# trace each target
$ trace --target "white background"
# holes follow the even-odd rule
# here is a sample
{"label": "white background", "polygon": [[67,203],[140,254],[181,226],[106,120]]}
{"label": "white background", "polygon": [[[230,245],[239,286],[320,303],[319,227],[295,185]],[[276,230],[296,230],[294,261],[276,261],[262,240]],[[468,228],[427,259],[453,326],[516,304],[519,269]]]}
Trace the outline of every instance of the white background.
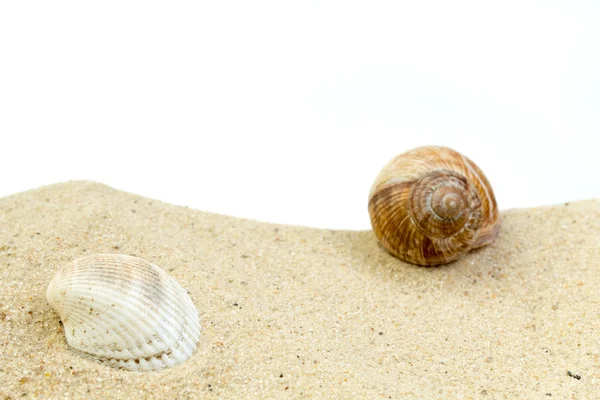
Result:
{"label": "white background", "polygon": [[0,2],[0,196],[72,179],[95,180],[123,190],[193,208],[266,221],[332,228],[368,229],[367,194],[377,172],[394,155],[422,144],[450,145],[478,163],[492,183],[501,209],[537,206],[600,196],[600,2],[594,1],[358,1],[259,1],[132,2],[123,0],[94,2]]}

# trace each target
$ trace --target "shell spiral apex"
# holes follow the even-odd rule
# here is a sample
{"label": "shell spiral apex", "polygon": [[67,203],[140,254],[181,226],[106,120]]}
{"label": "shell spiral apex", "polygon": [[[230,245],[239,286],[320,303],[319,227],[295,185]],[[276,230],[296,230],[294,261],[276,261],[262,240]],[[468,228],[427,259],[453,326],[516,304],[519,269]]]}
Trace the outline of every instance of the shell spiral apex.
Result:
{"label": "shell spiral apex", "polygon": [[73,350],[113,367],[134,371],[160,370],[182,362],[189,358],[196,348],[200,333],[200,324],[198,312],[185,289],[162,269],[144,260],[130,256],[115,254],[99,254],[77,259],[60,270],[49,284],[47,291],[47,300],[60,316],[68,344]]}
{"label": "shell spiral apex", "polygon": [[423,266],[437,265],[455,261],[473,249],[491,243],[498,236],[500,225],[497,204],[490,183],[476,164],[463,155],[447,147],[427,146],[417,148],[396,156],[380,172],[371,189],[369,197],[369,211],[372,227],[378,239],[389,252],[404,261]]}

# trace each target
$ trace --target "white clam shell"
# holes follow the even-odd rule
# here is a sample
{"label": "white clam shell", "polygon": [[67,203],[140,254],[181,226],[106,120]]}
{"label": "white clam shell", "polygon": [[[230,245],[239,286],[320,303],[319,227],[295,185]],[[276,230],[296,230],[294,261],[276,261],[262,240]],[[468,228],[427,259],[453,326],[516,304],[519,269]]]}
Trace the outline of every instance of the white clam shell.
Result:
{"label": "white clam shell", "polygon": [[198,312],[186,291],[179,283],[162,269],[144,260],[134,257],[115,254],[100,254],[77,259],[59,271],[49,285],[47,292],[47,301],[60,314],[68,344],[74,349],[108,365],[133,371],[159,370],[186,361],[194,351],[200,335],[200,325]]}

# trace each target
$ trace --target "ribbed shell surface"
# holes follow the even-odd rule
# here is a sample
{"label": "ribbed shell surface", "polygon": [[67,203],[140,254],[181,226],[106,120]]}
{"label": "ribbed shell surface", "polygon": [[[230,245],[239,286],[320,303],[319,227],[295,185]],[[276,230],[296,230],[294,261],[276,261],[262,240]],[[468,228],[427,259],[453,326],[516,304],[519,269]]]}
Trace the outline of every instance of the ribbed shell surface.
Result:
{"label": "ribbed shell surface", "polygon": [[377,176],[369,194],[369,211],[374,232],[380,241],[387,250],[402,260],[419,265],[436,265],[454,261],[472,249],[488,244],[495,239],[499,231],[498,209],[491,186],[481,170],[467,157],[449,148],[437,146],[415,148],[392,159]]}
{"label": "ribbed shell surface", "polygon": [[110,366],[135,371],[159,370],[186,361],[194,351],[200,335],[200,324],[197,309],[184,288],[162,269],[142,259],[123,255],[100,254],[77,259],[59,271],[49,285],[47,292],[47,301],[60,315],[69,346]]}

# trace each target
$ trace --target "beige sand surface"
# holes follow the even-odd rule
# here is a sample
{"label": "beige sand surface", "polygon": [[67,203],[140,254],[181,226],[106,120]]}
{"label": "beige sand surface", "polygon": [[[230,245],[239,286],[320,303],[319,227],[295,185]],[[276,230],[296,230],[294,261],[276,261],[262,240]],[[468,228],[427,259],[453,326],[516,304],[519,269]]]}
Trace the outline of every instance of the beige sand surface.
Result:
{"label": "beige sand surface", "polygon": [[[354,398],[383,399],[526,398],[591,399],[600,397],[600,200],[595,200],[541,208],[504,211],[502,232],[495,243],[449,266],[434,268],[415,267],[398,261],[380,248],[372,232],[331,231],[269,224],[200,212],[125,193],[97,183],[73,182],[50,186],[0,199],[0,399],[43,398],[169,398]],[[139,256],[167,269],[190,293],[200,312],[203,333],[197,351],[186,363],[159,373],[135,373],[113,369],[80,357],[68,349],[57,314],[46,304],[45,289],[58,268],[79,256],[108,252]]]}

